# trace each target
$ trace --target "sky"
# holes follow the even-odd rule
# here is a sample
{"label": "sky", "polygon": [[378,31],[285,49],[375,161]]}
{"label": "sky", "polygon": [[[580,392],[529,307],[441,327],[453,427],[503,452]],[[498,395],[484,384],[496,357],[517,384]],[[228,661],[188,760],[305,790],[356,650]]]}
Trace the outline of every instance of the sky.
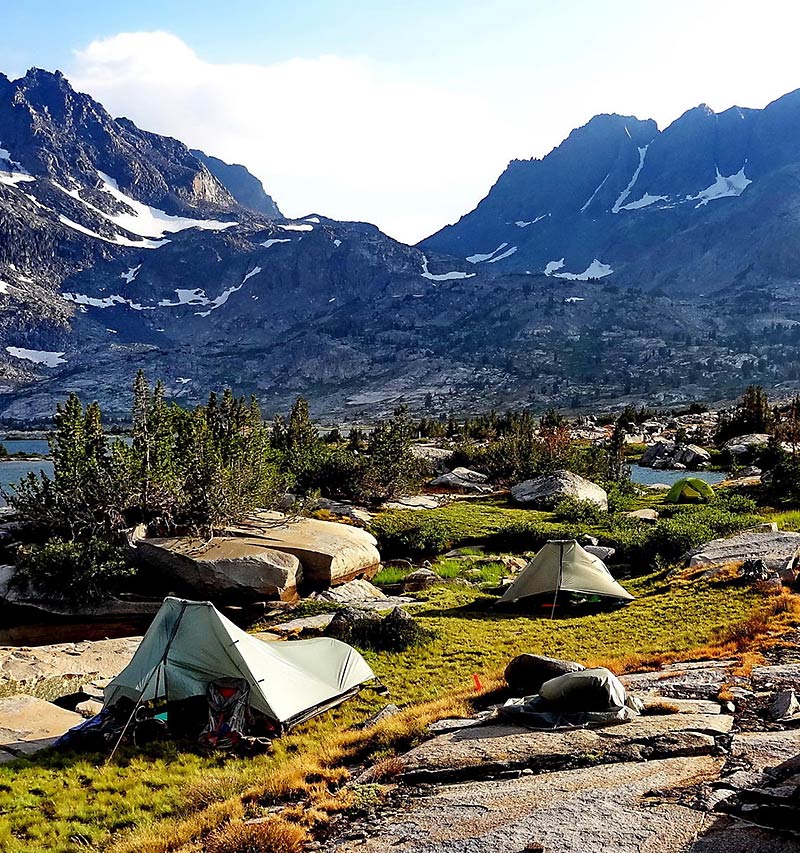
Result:
{"label": "sky", "polygon": [[638,0],[371,0],[261,0],[192,0],[138,0],[134,3],[87,0],[1,0],[0,5],[0,70],[13,78],[34,66],[63,71],[77,89],[93,95],[115,116],[126,116],[145,129],[170,136],[228,161],[242,163],[261,180],[287,217],[319,213],[338,219],[373,222],[396,239],[412,243],[455,221],[479,202],[511,159],[541,157],[595,114],[611,112],[655,119],[662,128],[700,102],[720,111],[731,106],[759,107],[800,86],[800,59],[796,47],[800,8],[796,0],[670,0],[661,3]]}

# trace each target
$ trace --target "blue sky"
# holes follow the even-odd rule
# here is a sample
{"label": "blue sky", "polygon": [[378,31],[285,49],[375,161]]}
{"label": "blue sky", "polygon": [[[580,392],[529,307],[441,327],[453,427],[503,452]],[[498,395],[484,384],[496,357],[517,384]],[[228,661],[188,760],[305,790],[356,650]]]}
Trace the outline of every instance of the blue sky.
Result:
{"label": "blue sky", "polygon": [[171,135],[223,158],[243,163],[260,177],[286,214],[298,216],[314,211],[340,218],[370,220],[401,240],[415,241],[467,211],[484,195],[511,157],[541,156],[598,111],[654,117],[662,127],[689,108],[703,101],[720,110],[732,105],[759,107],[800,84],[795,38],[800,24],[799,3],[770,0],[755,4],[741,0],[673,0],[663,3],[622,0],[543,0],[359,2],[344,0],[181,2],[139,0],[135,3],[26,0],[4,4],[0,26],[0,70],[15,77],[32,65],[63,70],[76,86],[98,98],[115,115],[127,115],[146,129]]}

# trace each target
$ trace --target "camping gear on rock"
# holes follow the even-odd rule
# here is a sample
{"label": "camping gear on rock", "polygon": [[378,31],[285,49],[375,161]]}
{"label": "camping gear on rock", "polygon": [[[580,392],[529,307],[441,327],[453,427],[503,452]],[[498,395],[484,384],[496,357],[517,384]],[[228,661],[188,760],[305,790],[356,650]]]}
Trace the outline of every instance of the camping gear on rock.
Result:
{"label": "camping gear on rock", "polygon": [[337,705],[356,693],[365,682],[375,679],[373,671],[357,651],[346,644],[331,638],[266,642],[248,634],[218,612],[211,602],[200,602],[167,597],[130,662],[105,688],[103,708],[112,708],[124,699],[139,705],[160,700],[171,702],[207,695],[210,684],[231,678],[241,680],[248,686],[247,707],[272,721],[281,732]]}
{"label": "camping gear on rock", "polygon": [[636,697],[628,696],[623,685],[615,675],[605,668],[593,668],[564,674],[545,682],[537,695],[510,699],[499,709],[500,716],[533,728],[550,729],[596,727],[629,722],[641,713],[643,705]]}
{"label": "camping gear on rock", "polygon": [[674,483],[667,493],[664,499],[666,503],[676,504],[685,503],[707,503],[713,500],[715,496],[714,490],[708,483],[701,479],[696,477],[689,477],[681,479]]}
{"label": "camping gear on rock", "polygon": [[517,578],[499,599],[498,604],[508,604],[533,596],[552,595],[551,616],[554,611],[558,595],[562,592],[628,601],[634,598],[615,580],[602,560],[586,551],[576,540],[549,540],[522,571]]}
{"label": "camping gear on rock", "polygon": [[511,690],[520,695],[529,695],[538,693],[545,682],[570,672],[577,672],[586,669],[581,663],[527,653],[523,653],[514,657],[506,667],[504,674],[505,680]]}

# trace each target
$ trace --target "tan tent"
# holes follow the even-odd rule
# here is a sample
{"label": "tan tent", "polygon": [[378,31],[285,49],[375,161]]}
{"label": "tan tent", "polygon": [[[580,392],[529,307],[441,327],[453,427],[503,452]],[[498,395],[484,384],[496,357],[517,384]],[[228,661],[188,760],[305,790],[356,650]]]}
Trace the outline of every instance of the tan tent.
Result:
{"label": "tan tent", "polygon": [[560,591],[592,596],[600,596],[629,601],[634,597],[617,583],[602,560],[583,549],[576,540],[554,540],[546,543],[535,557],[524,569],[500,599],[498,603],[511,603],[527,597],[546,594],[557,596]]}

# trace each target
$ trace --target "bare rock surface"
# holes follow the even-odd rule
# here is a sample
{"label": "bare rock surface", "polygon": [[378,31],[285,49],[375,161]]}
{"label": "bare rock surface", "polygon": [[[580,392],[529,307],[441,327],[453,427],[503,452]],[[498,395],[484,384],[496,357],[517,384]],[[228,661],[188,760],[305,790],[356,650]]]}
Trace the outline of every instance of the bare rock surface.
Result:
{"label": "bare rock surface", "polygon": [[512,487],[511,496],[518,503],[541,509],[553,509],[562,499],[569,498],[592,502],[604,510],[608,510],[608,495],[602,487],[578,475],[566,470],[561,470],[553,473],[522,482]]}
{"label": "bare rock surface", "polygon": [[0,750],[16,756],[30,755],[51,745],[54,741],[68,730],[83,721],[83,717],[79,714],[66,710],[41,699],[28,695],[18,694],[0,699]]}
{"label": "bare rock surface", "polygon": [[296,556],[268,547],[258,538],[239,536],[217,536],[209,542],[192,537],[160,538],[142,540],[137,543],[137,556],[147,563],[168,572],[190,595],[237,601],[273,599],[290,600],[297,598],[297,588],[303,576],[300,562]]}
{"label": "bare rock surface", "polygon": [[800,549],[800,533],[748,530],[731,537],[713,540],[690,551],[682,558],[692,566],[718,566],[755,559],[764,561],[769,569],[780,572],[791,562]]}
{"label": "bare rock surface", "polygon": [[[500,774],[512,770],[531,769],[538,772],[585,763],[601,764],[628,760],[642,760],[656,753],[662,756],[691,752],[702,754],[714,751],[714,736],[730,733],[733,721],[731,716],[716,714],[681,713],[638,717],[628,723],[596,729],[580,729],[549,731],[536,731],[520,726],[501,724],[478,725],[457,730],[434,738],[413,749],[401,758],[404,778],[408,780],[451,780],[484,777],[490,773]],[[680,738],[675,735],[711,735],[711,738]]]}
{"label": "bare rock surface", "polygon": [[487,483],[487,475],[464,467],[456,467],[451,471],[443,474],[430,481],[429,486],[434,488],[461,493],[482,494],[489,493],[494,490]]}
{"label": "bare rock surface", "polygon": [[349,525],[302,517],[292,518],[272,511],[258,511],[247,516],[245,520],[226,529],[227,536],[241,536],[260,543],[262,547],[293,555],[298,559],[302,567],[303,585],[309,589],[319,590],[343,583],[358,577],[372,577],[379,568],[380,558],[376,539],[365,530]]}
{"label": "bare rock surface", "polygon": [[441,498],[444,496],[428,495],[416,495],[410,496],[398,497],[383,504],[381,508],[384,510],[422,510],[435,509],[447,502]]}
{"label": "bare rock surface", "polygon": [[43,699],[53,699],[68,693],[77,692],[84,684],[113,677],[127,665],[139,644],[141,636],[116,639],[57,644],[33,647],[0,647],[0,697],[23,692]]}
{"label": "bare rock surface", "polygon": [[679,699],[715,699],[723,685],[731,681],[731,670],[734,662],[730,660],[719,660],[669,664],[654,672],[635,673],[619,676],[627,691],[637,694],[647,694]]}
{"label": "bare rock surface", "polygon": [[443,787],[413,800],[371,839],[336,843],[333,850],[377,853],[391,849],[403,853],[487,853],[539,850],[554,853],[679,853],[699,835],[705,815],[674,802],[681,789],[716,776],[722,765],[722,759],[705,756],[609,765]]}

